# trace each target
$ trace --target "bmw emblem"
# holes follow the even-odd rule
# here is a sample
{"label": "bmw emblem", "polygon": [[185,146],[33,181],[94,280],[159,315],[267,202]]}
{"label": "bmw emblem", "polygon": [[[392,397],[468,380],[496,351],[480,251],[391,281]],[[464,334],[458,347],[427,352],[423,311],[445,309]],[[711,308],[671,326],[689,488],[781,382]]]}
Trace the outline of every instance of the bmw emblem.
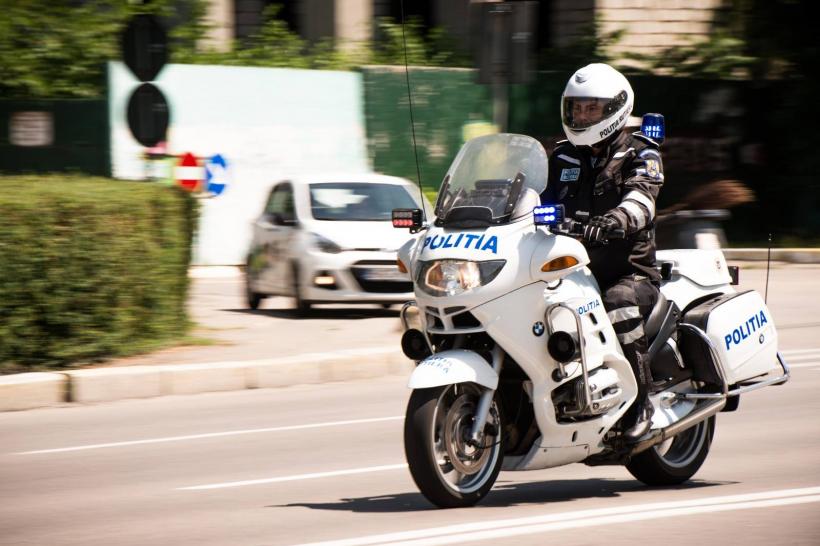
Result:
{"label": "bmw emblem", "polygon": [[765,338],[763,334],[762,333],[759,337],[759,343],[762,344],[764,343]]}
{"label": "bmw emblem", "polygon": [[544,323],[539,321],[533,324],[532,331],[535,336],[539,336],[543,335],[545,330],[545,326]]}

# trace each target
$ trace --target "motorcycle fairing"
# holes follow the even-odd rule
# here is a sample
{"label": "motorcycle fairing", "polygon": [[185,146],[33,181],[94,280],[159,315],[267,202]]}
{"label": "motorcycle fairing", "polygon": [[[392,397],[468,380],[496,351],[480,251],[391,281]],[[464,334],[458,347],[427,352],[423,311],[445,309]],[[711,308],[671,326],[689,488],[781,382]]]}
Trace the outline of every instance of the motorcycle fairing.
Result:
{"label": "motorcycle fairing", "polygon": [[427,388],[460,383],[472,382],[493,390],[498,386],[498,376],[487,361],[475,352],[466,350],[449,350],[434,354],[420,362],[411,375],[407,386],[412,389]]}

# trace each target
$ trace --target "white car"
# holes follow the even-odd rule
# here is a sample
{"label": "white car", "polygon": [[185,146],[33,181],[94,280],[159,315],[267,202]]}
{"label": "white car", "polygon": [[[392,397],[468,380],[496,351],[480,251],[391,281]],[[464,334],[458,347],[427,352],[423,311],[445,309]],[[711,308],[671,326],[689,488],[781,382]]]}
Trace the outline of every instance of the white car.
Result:
{"label": "white car", "polygon": [[396,260],[398,248],[411,237],[407,230],[393,228],[391,221],[391,210],[398,208],[421,208],[422,199],[429,215],[432,209],[421,195],[418,187],[406,179],[376,174],[298,177],[278,182],[272,188],[261,216],[253,224],[253,236],[247,261],[246,290],[248,307],[256,309],[267,295],[291,296],[295,299],[297,312],[306,313],[314,303],[372,303],[386,305],[404,302],[413,299],[412,284],[408,275],[399,271]]}

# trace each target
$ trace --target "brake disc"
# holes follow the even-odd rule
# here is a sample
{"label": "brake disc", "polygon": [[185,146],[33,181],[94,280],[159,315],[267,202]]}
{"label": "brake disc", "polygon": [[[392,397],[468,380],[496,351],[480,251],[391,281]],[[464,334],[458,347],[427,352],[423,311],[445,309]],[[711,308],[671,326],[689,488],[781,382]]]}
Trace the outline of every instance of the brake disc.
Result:
{"label": "brake disc", "polygon": [[471,475],[480,471],[490,454],[490,450],[469,445],[467,441],[474,421],[475,403],[472,398],[465,394],[457,398],[450,407],[447,414],[444,433],[445,448],[451,463],[455,470],[463,474]]}

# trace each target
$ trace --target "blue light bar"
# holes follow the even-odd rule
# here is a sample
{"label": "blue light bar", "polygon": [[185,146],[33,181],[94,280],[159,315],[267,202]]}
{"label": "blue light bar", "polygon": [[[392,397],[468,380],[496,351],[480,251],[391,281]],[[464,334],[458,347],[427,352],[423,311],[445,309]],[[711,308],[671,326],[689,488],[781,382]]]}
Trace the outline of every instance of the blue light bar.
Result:
{"label": "blue light bar", "polygon": [[662,144],[665,138],[665,122],[663,114],[653,113],[647,113],[642,117],[641,132],[648,137],[654,140],[659,144]]}
{"label": "blue light bar", "polygon": [[533,208],[534,221],[535,225],[545,225],[547,226],[560,224],[564,219],[564,205],[556,205],[548,204]]}

